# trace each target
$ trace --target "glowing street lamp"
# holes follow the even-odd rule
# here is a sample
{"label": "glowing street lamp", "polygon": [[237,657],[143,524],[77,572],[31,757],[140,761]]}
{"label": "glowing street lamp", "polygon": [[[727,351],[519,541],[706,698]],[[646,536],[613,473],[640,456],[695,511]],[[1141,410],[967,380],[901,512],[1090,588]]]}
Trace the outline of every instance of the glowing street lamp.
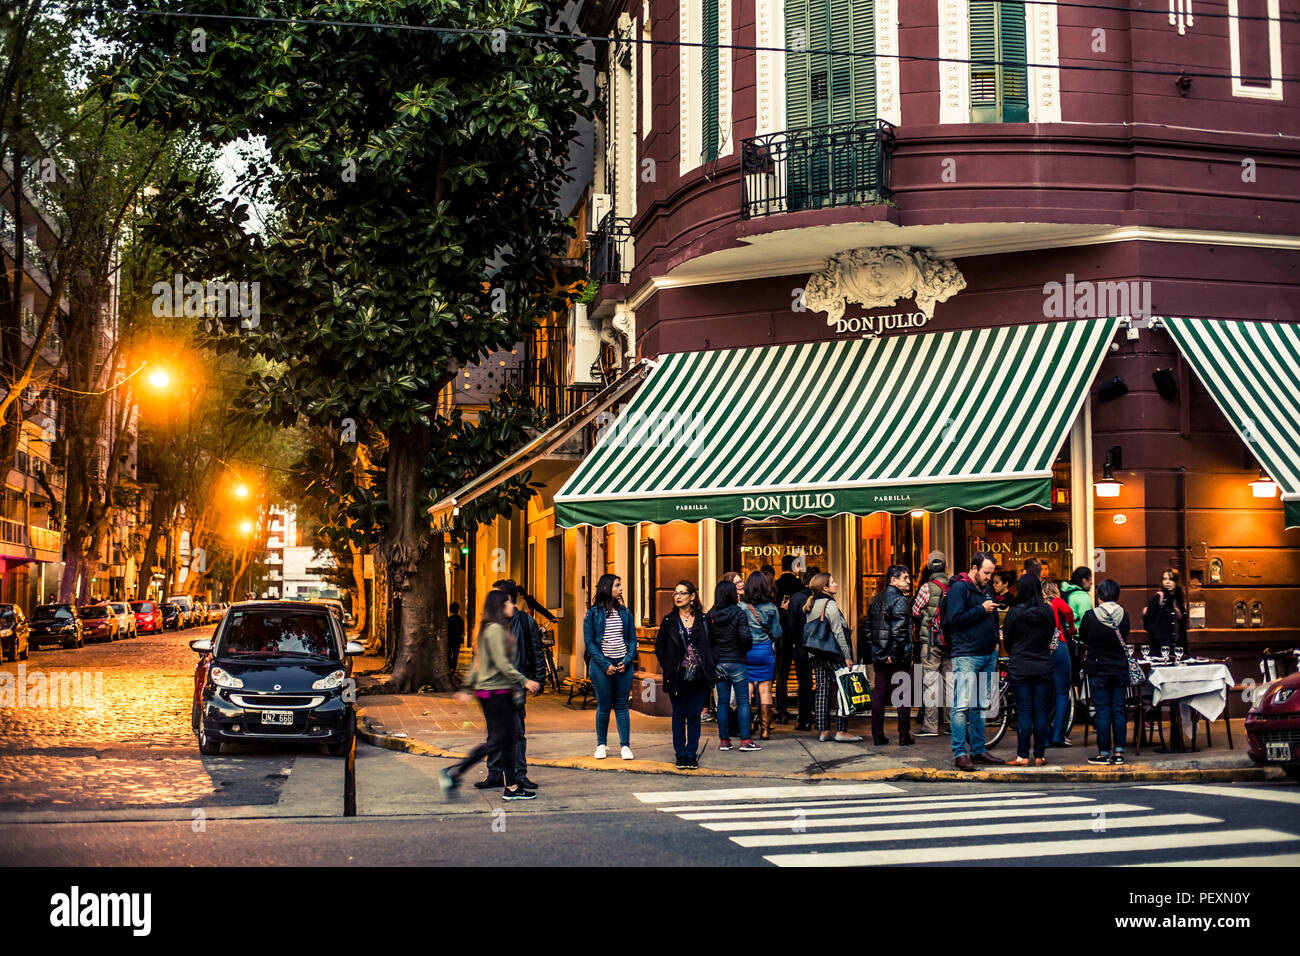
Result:
{"label": "glowing street lamp", "polygon": [[240,523],[239,529],[241,534],[247,537],[252,535],[254,531],[254,525],[252,521],[248,520],[245,520]]}
{"label": "glowing street lamp", "polygon": [[171,377],[165,369],[158,368],[151,372],[148,380],[151,386],[156,389],[161,390],[168,388],[171,382]]}
{"label": "glowing street lamp", "polygon": [[233,493],[237,498],[246,498],[249,496],[250,492],[246,484],[240,483],[235,486]]}

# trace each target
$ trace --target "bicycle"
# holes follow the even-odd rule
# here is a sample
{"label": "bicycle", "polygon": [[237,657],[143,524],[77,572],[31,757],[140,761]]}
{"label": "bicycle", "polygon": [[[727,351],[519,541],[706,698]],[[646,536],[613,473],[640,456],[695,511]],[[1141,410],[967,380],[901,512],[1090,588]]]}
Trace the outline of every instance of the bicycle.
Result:
{"label": "bicycle", "polygon": [[[1013,725],[1016,714],[1015,700],[1008,669],[1009,665],[1009,658],[1001,655],[998,659],[998,680],[996,692],[990,705],[985,711],[985,730],[986,746],[991,750],[1004,738],[1009,727]],[[1072,684],[1069,695],[1065,724],[1066,729],[1073,727],[1078,699],[1078,689]]]}
{"label": "bicycle", "polygon": [[560,682],[552,648],[555,646],[555,639],[549,628],[540,628],[541,640],[544,651],[545,668],[546,672],[545,677],[550,683],[556,693],[560,693]]}

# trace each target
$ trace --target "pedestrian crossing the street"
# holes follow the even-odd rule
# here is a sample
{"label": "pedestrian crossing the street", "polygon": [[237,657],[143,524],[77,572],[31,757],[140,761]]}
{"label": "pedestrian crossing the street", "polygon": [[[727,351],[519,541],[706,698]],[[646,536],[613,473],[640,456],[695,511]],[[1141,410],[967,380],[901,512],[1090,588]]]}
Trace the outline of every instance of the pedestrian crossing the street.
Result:
{"label": "pedestrian crossing the street", "polygon": [[1147,788],[1093,792],[993,791],[918,795],[892,785],[866,783],[713,789],[636,793],[637,800],[710,832],[727,836],[737,847],[760,852],[765,861],[784,867],[870,866],[990,862],[1005,864],[1042,860],[1068,866],[1073,856],[1090,865],[1300,865],[1300,835],[1265,825],[1234,826],[1214,813],[1160,810],[1161,796]]}

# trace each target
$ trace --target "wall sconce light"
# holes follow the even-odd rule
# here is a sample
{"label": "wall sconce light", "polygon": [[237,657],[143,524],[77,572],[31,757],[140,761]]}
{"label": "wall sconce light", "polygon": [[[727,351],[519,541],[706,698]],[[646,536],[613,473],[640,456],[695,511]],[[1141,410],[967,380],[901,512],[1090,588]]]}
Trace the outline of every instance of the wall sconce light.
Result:
{"label": "wall sconce light", "polygon": [[1254,601],[1250,606],[1250,626],[1253,628],[1259,628],[1263,626],[1262,617],[1262,603],[1259,601]]}
{"label": "wall sconce light", "polygon": [[1119,376],[1114,376],[1103,383],[1099,390],[1098,394],[1101,401],[1105,402],[1109,402],[1119,398],[1126,394],[1129,390],[1127,385],[1123,378]]}
{"label": "wall sconce light", "polygon": [[1172,369],[1164,368],[1155,370],[1152,374],[1152,378],[1160,397],[1167,399],[1177,398],[1179,392],[1177,382]]}
{"label": "wall sconce light", "polygon": [[1262,468],[1259,477],[1249,482],[1252,492],[1253,497],[1260,498],[1274,498],[1277,493],[1277,483],[1268,476]]}
{"label": "wall sconce light", "polygon": [[1221,584],[1224,567],[1222,559],[1215,557],[1210,560],[1209,565],[1209,580],[1211,584]]}
{"label": "wall sconce light", "polygon": [[1233,606],[1233,624],[1235,628],[1246,627],[1247,607],[1245,601],[1236,601]]}
{"label": "wall sconce light", "polygon": [[1114,478],[1112,472],[1112,463],[1115,458],[1119,457],[1116,453],[1120,451],[1119,446],[1115,446],[1107,454],[1104,464],[1102,478],[1094,484],[1095,493],[1098,498],[1116,498],[1120,493],[1123,483]]}

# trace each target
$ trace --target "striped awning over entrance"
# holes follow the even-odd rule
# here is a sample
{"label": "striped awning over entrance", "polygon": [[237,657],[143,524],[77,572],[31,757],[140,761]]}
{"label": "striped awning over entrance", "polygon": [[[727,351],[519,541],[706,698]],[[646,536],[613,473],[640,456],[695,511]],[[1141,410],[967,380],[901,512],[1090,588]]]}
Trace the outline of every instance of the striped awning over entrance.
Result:
{"label": "striped awning over entrance", "polygon": [[1300,527],[1300,325],[1286,323],[1176,318],[1162,318],[1179,348],[1205,387],[1261,466],[1280,486],[1285,509],[1286,527]]}
{"label": "striped awning over entrance", "polygon": [[624,412],[555,497],[557,524],[565,525],[820,515],[1049,506],[1052,465],[1082,405],[1118,324],[1115,318],[665,355]]}

